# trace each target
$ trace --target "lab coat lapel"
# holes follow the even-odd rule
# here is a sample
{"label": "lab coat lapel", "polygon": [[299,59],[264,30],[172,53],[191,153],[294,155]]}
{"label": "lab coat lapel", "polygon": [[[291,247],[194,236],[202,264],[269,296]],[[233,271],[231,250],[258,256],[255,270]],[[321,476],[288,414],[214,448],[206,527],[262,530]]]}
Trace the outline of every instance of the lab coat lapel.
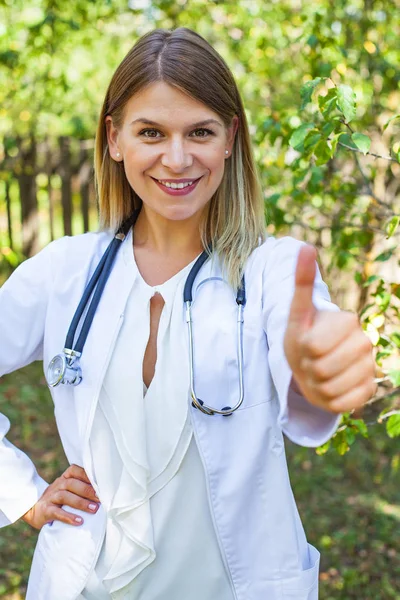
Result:
{"label": "lab coat lapel", "polygon": [[[81,383],[74,388],[74,399],[80,437],[82,442],[83,465],[89,477],[93,481],[93,476],[89,448],[89,438],[98,399],[106,371],[118,334],[123,322],[125,305],[135,278],[135,274],[131,264],[126,263],[123,246],[118,252],[104,289],[86,341],[81,360],[83,378]],[[131,243],[131,235],[122,244]]]}

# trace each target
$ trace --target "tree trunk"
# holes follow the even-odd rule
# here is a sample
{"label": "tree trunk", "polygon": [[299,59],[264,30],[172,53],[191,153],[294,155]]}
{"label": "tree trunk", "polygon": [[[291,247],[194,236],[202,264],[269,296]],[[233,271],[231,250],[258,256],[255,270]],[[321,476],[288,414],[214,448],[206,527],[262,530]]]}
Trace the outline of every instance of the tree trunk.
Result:
{"label": "tree trunk", "polygon": [[10,186],[10,181],[8,178],[5,182],[5,199],[6,203],[7,219],[8,237],[9,241],[8,244],[10,249],[13,250],[13,237],[12,226],[11,209]]}
{"label": "tree trunk", "polygon": [[53,168],[52,151],[50,142],[49,137],[46,141],[46,166],[47,182],[47,186],[49,209],[49,220],[50,238],[52,242],[54,239],[54,192],[51,180],[53,172]]}
{"label": "tree trunk", "polygon": [[89,188],[91,172],[91,165],[89,159],[89,154],[86,148],[81,147],[80,154],[80,160],[79,179],[81,202],[81,209],[83,221],[83,228],[84,232],[89,231]]}
{"label": "tree trunk", "polygon": [[[5,180],[5,197],[7,218],[8,242],[9,248],[13,250],[14,249],[13,242],[12,218],[11,213],[11,205],[10,188],[11,176]],[[4,163],[6,170],[10,172],[9,166],[7,168],[8,162],[9,157],[7,149],[7,145],[8,144],[4,143]]]}
{"label": "tree trunk", "polygon": [[62,181],[61,195],[63,215],[64,235],[72,235],[72,174],[70,150],[70,138],[63,136],[59,138],[60,150],[60,174]]}
{"label": "tree trunk", "polygon": [[22,251],[25,256],[29,257],[37,253],[39,249],[39,230],[38,205],[36,191],[36,160],[37,156],[36,149],[36,141],[32,133],[28,140],[19,140],[20,146],[21,170],[18,179],[20,196],[22,235]]}

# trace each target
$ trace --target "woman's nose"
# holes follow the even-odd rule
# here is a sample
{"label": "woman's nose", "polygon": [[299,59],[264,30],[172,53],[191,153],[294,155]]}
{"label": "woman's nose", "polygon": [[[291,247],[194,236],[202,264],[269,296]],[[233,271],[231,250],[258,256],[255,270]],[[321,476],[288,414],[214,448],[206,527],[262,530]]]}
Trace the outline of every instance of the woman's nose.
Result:
{"label": "woman's nose", "polygon": [[173,140],[168,146],[164,152],[161,161],[163,166],[167,167],[172,170],[179,171],[183,170],[192,165],[192,158],[190,153],[182,140]]}

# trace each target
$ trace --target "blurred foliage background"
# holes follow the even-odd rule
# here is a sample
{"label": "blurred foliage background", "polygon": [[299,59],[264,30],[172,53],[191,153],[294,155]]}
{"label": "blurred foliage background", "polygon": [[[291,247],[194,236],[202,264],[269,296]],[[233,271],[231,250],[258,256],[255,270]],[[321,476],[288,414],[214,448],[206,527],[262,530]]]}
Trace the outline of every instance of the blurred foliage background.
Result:
{"label": "blurred foliage background", "polygon": [[[311,243],[318,249],[321,272],[330,289],[332,300],[345,310],[355,311],[375,347],[379,391],[360,414],[346,414],[336,436],[317,452],[287,444],[292,483],[310,541],[322,549],[321,599],[366,600],[400,598],[399,494],[400,376],[400,259],[399,248],[400,192],[400,0],[323,0],[311,3],[298,0],[239,0],[233,1],[171,0],[69,0],[0,0],[0,279],[4,280],[20,262],[55,238],[97,229],[97,211],[92,168],[95,127],[106,88],[117,65],[140,36],[154,28],[190,27],[205,37],[225,59],[233,72],[243,96],[264,191],[268,232],[275,236],[290,235]],[[10,439],[32,456],[40,472],[49,482],[67,466],[54,424],[51,401],[38,364],[0,380],[0,408],[14,424]],[[36,532],[19,522],[0,535],[0,597],[8,600],[23,598]]]}

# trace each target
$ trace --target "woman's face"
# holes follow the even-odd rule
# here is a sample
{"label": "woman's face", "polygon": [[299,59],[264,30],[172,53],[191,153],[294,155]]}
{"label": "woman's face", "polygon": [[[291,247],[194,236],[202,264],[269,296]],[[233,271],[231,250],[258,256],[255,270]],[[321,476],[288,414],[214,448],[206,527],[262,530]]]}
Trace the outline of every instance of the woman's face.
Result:
{"label": "woman's face", "polygon": [[[111,117],[106,118],[109,149],[112,158],[117,161],[123,161],[125,172],[130,185],[142,200],[145,206],[164,218],[171,220],[184,220],[201,213],[217,189],[223,177],[225,162],[229,158],[238,124],[238,116],[233,117],[231,126],[226,129],[220,117],[206,106],[165,83],[158,81],[131,98],[125,107],[124,122],[119,130],[114,128]],[[157,180],[178,182],[183,179],[195,182],[184,195],[171,195],[168,188]]]}

